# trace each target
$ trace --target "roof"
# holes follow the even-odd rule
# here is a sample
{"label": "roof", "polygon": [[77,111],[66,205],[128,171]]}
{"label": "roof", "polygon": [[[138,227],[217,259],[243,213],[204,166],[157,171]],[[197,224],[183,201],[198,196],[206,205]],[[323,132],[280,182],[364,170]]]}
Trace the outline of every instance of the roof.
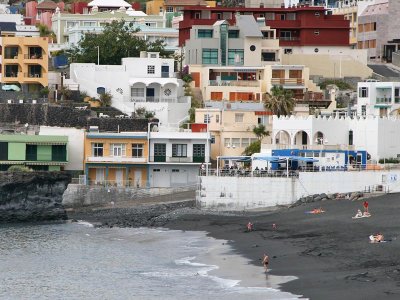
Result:
{"label": "roof", "polygon": [[88,7],[94,7],[92,6],[103,7],[127,7],[127,8],[131,7],[131,4],[123,0],[94,0],[88,3]]}
{"label": "roof", "polygon": [[174,6],[206,6],[208,5],[206,1],[202,0],[165,0],[164,2],[167,7],[169,5]]}
{"label": "roof", "polygon": [[15,32],[16,30],[16,23],[14,22],[0,22],[0,32],[3,31]]}
{"label": "roof", "polygon": [[68,138],[67,136],[63,136],[41,135],[30,135],[14,134],[12,135],[0,135],[0,141],[5,142],[25,143],[40,144],[46,143],[47,144],[67,144],[68,142]]}
{"label": "roof", "polygon": [[37,5],[37,9],[53,9],[55,10],[58,6],[58,4],[52,1],[46,0],[42,2]]}
{"label": "roof", "polygon": [[247,37],[263,37],[263,35],[253,15],[237,15],[236,18],[236,24],[240,29],[241,32]]}
{"label": "roof", "polygon": [[367,6],[362,13],[361,16],[365,16],[381,14],[388,14],[389,12],[388,8],[389,4],[386,0],[385,2],[381,3],[375,3],[377,4]]}

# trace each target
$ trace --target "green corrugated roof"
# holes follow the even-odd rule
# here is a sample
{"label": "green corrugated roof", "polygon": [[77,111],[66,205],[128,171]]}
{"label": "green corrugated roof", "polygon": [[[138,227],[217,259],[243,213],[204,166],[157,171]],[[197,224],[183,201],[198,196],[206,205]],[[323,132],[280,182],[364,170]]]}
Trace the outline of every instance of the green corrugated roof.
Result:
{"label": "green corrugated roof", "polygon": [[32,143],[57,143],[55,144],[64,143],[68,143],[68,137],[66,136],[41,135],[23,135],[19,134],[7,135],[1,135],[0,133],[0,141],[3,142],[11,142]]}

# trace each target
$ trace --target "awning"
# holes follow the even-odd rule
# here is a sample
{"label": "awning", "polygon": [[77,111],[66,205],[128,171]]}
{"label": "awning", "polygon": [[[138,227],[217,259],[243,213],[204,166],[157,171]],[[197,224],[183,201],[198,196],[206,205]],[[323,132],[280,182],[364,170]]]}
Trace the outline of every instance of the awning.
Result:
{"label": "awning", "polygon": [[262,160],[270,162],[277,162],[279,161],[279,157],[269,156],[261,156],[259,157],[253,157],[253,160]]}
{"label": "awning", "polygon": [[67,142],[26,142],[27,145],[51,145],[49,146],[54,145],[67,145]]}
{"label": "awning", "polygon": [[251,156],[218,156],[217,159],[230,160],[234,160],[236,161],[244,159],[251,159]]}
{"label": "awning", "polygon": [[138,83],[142,83],[148,86],[153,83],[158,84],[162,85],[160,86],[164,86],[167,84],[173,84],[177,86],[178,84],[178,82],[176,78],[133,78],[129,79],[129,85],[131,86]]}

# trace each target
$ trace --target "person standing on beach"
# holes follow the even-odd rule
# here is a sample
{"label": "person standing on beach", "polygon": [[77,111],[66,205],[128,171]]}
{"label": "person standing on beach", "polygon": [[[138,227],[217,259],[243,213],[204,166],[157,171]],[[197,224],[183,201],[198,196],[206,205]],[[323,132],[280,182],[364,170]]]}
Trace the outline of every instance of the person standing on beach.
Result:
{"label": "person standing on beach", "polygon": [[268,271],[269,258],[264,252],[263,260],[262,261],[263,266],[264,264],[265,272],[269,272]]}
{"label": "person standing on beach", "polygon": [[368,213],[369,211],[368,212],[369,203],[366,201],[365,200],[363,204],[364,208],[364,212]]}

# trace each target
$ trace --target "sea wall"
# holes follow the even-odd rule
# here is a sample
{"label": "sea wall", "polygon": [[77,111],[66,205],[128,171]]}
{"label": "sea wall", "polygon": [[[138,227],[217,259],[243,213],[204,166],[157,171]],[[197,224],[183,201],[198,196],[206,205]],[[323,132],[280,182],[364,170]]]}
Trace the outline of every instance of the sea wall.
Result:
{"label": "sea wall", "polygon": [[28,222],[35,221],[47,220],[66,219],[67,216],[62,205],[62,196],[71,179],[69,174],[61,172],[15,172],[11,173],[5,172],[0,172],[0,222],[17,222],[24,221]]}
{"label": "sea wall", "polygon": [[232,177],[202,176],[200,179],[200,189],[197,194],[196,198],[198,206],[207,209],[230,210],[238,210],[271,207],[279,205],[291,205],[301,198],[318,194],[350,193],[362,191],[371,187],[381,186],[383,191],[396,192],[400,192],[400,170],[395,170],[391,171],[363,171],[359,172],[355,171],[343,172],[300,172],[298,177]]}
{"label": "sea wall", "polygon": [[191,199],[195,200],[195,190],[188,188],[141,188],[90,186],[78,184],[69,184],[63,195],[62,203],[65,208],[78,208],[88,206],[110,206],[111,202],[117,206],[121,203],[140,204],[152,202],[167,202]]}

